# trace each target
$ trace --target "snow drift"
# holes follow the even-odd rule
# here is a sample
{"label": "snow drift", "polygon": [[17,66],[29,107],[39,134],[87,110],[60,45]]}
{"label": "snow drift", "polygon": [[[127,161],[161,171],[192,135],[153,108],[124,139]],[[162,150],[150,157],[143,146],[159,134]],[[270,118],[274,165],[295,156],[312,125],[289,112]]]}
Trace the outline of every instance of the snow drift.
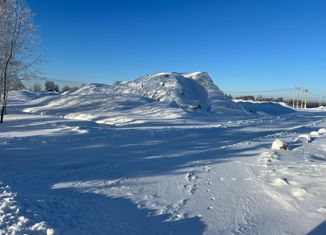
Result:
{"label": "snow drift", "polygon": [[233,100],[236,102],[246,110],[251,113],[259,116],[274,115],[279,115],[290,114],[296,112],[296,111],[284,103],[280,102],[265,102],[253,101],[237,100]]}
{"label": "snow drift", "polygon": [[111,85],[95,84],[88,85],[71,94],[63,94],[59,96],[45,97],[35,100],[30,108],[23,110],[26,112],[57,115],[72,119],[90,120],[94,120],[100,123],[113,124],[137,124],[153,121],[164,121],[180,119],[185,120],[200,118],[217,119],[242,117],[250,115],[242,107],[228,98],[213,82],[207,73],[199,72],[193,73],[161,73],[145,76],[129,82],[117,82]]}

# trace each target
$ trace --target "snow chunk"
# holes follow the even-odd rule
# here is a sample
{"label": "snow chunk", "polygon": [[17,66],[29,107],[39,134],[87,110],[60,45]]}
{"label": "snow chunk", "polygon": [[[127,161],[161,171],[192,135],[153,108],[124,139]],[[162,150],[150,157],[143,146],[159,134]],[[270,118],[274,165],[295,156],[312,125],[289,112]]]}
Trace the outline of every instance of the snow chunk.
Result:
{"label": "snow chunk", "polygon": [[310,133],[310,137],[314,138],[318,138],[319,136],[319,132],[317,131],[313,131]]}
{"label": "snow chunk", "polygon": [[295,142],[300,142],[307,143],[311,141],[311,138],[309,134],[303,134],[299,135],[297,139],[296,138]]}
{"label": "snow chunk", "polygon": [[276,139],[275,141],[274,139],[271,149],[276,150],[288,150],[288,144],[282,140],[280,139]]}
{"label": "snow chunk", "polygon": [[326,128],[322,128],[318,130],[319,135],[325,135],[326,133]]}
{"label": "snow chunk", "polygon": [[298,189],[293,189],[291,193],[292,195],[293,196],[297,198],[301,198],[305,196],[306,192],[306,190],[302,188],[296,188]]}

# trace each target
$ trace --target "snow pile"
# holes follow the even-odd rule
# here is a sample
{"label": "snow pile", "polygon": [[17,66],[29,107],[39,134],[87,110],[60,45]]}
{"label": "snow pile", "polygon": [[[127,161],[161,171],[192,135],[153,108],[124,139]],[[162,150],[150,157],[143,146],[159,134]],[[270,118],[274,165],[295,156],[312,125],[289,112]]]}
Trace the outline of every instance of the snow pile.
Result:
{"label": "snow pile", "polygon": [[313,131],[310,133],[310,137],[313,138],[318,138],[320,136],[318,131]]}
{"label": "snow pile", "polygon": [[117,125],[132,124],[139,124],[153,121],[162,120],[169,121],[179,119],[207,118],[220,119],[234,117],[241,117],[249,115],[242,107],[228,98],[213,82],[207,73],[198,72],[194,73],[161,73],[145,76],[129,82],[117,82],[111,85],[95,84],[88,85],[72,93],[63,94],[59,96],[38,99],[33,102],[32,107],[24,110],[26,112],[56,115],[71,119],[88,120],[94,120],[100,123],[113,124]]}
{"label": "snow pile", "polygon": [[259,116],[272,115],[279,115],[290,114],[296,112],[296,111],[282,102],[278,103],[279,102],[263,102],[255,101],[235,100],[237,99],[233,100],[236,102],[249,112]]}
{"label": "snow pile", "polygon": [[279,139],[276,139],[273,143],[271,148],[274,150],[287,150],[288,148],[287,142],[286,144],[283,140]]}
{"label": "snow pile", "polygon": [[311,141],[311,136],[308,134],[302,134],[297,137],[299,138],[296,138],[295,142],[303,142],[307,143]]}
{"label": "snow pile", "polygon": [[320,128],[318,131],[319,135],[325,135],[326,133],[326,128]]}

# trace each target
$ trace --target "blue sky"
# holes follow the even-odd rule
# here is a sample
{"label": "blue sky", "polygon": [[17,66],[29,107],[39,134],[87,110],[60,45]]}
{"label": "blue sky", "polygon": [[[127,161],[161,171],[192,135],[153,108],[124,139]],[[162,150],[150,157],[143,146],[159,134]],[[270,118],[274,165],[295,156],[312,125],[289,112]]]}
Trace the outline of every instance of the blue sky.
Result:
{"label": "blue sky", "polygon": [[40,27],[40,50],[45,53],[47,61],[41,69],[49,78],[87,82],[111,83],[116,80],[130,80],[143,75],[164,71],[186,72],[195,71],[208,71],[218,86],[227,91],[272,89],[299,86],[306,87],[316,92],[321,92],[326,86],[326,1],[307,0],[165,0],[27,0],[36,15],[35,20]]}

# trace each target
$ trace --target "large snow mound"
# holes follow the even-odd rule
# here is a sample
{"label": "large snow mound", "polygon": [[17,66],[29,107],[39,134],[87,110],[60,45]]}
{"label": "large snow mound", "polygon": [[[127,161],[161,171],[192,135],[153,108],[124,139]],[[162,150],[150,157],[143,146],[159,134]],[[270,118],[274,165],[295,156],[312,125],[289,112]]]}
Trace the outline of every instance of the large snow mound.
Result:
{"label": "large snow mound", "polygon": [[113,124],[138,124],[150,121],[166,120],[187,119],[199,118],[217,119],[242,117],[250,115],[242,107],[227,97],[213,82],[207,73],[199,72],[193,73],[161,73],[145,76],[129,82],[117,82],[111,85],[97,84],[90,84],[80,89],[73,93],[56,96],[47,97],[43,97],[32,102],[32,106],[24,110],[26,112],[56,115],[71,119],[94,120],[100,123]]}

